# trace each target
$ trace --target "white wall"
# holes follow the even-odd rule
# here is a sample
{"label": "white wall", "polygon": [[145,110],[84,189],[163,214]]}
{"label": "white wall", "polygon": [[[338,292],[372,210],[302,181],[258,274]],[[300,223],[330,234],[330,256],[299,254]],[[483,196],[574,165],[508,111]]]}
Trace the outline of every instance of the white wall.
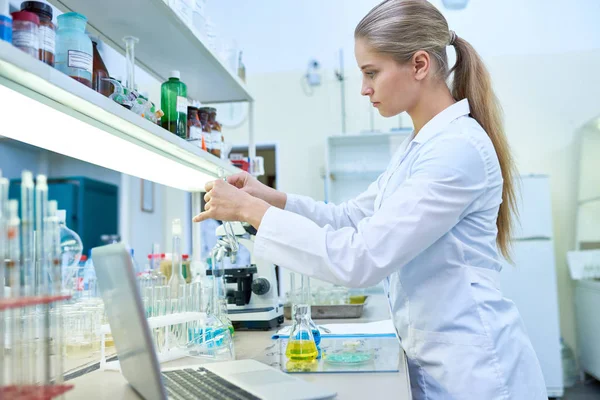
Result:
{"label": "white wall", "polygon": [[[244,2],[237,0],[208,0],[209,15],[215,21],[222,36],[236,39],[239,46],[244,49],[245,63],[249,74],[305,69],[310,58],[316,58],[327,68],[338,67],[337,49],[343,48],[346,54],[347,68],[356,66],[352,57],[354,28],[363,16],[381,0],[257,0]],[[450,26],[458,35],[467,39],[485,56],[548,54],[600,48],[600,35],[591,33],[597,31],[597,17],[600,13],[600,2],[593,0],[580,0],[568,2],[540,0],[505,0],[501,1],[479,0],[470,0],[467,9],[460,11],[443,10],[441,0],[431,0],[443,12]]]}

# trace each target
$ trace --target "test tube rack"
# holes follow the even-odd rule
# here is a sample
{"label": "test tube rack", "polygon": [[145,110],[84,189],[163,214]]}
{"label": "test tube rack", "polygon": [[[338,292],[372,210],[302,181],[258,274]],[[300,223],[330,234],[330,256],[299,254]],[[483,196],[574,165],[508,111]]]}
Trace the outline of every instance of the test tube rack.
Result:
{"label": "test tube rack", "polygon": [[[47,400],[61,396],[73,388],[73,385],[56,383],[51,385],[14,385],[0,386],[0,399],[29,400]],[[56,296],[39,296],[15,298],[6,298],[0,299],[0,312],[40,305],[45,305],[70,299],[71,295],[60,295]]]}
{"label": "test tube rack", "polygon": [[[179,346],[170,346],[171,335],[165,335],[165,342],[162,351],[158,351],[157,346],[155,346],[159,363],[171,361],[190,356],[196,356],[212,358],[222,355],[222,353],[218,354],[212,351],[215,347],[211,346],[210,342],[206,341],[183,348]],[[164,328],[168,331],[177,326],[188,323],[198,323],[203,327],[207,319],[206,313],[202,312],[183,312],[167,315],[147,318],[148,327],[151,332],[159,328]],[[111,334],[110,325],[102,325],[101,330],[100,370],[109,371],[120,370],[120,366],[118,361],[107,361],[106,341],[107,335]],[[235,355],[232,344],[224,351],[226,359],[235,359]]]}

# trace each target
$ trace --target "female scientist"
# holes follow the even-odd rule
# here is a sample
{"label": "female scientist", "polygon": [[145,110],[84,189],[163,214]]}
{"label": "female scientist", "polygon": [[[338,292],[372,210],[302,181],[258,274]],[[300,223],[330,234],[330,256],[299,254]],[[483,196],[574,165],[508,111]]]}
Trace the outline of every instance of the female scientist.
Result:
{"label": "female scientist", "polygon": [[[227,181],[208,182],[205,211],[193,219],[198,222],[208,218],[247,221],[258,229],[254,250],[256,256],[302,274],[349,287],[364,287],[384,282],[394,324],[408,359],[413,396],[417,399],[548,399],[540,366],[515,305],[503,297],[498,284],[503,256],[510,256],[511,217],[515,204],[514,178],[515,170],[488,72],[473,47],[449,29],[444,16],[426,0],[388,0],[375,7],[355,29],[355,55],[363,76],[362,95],[367,96],[383,117],[391,117],[406,111],[414,123],[414,132],[395,154],[385,172],[358,197],[340,205],[326,204],[304,197],[282,193],[263,185],[246,173],[230,176]],[[457,56],[455,66],[449,71],[445,46],[454,46]],[[451,90],[445,82],[452,71],[454,75]]]}

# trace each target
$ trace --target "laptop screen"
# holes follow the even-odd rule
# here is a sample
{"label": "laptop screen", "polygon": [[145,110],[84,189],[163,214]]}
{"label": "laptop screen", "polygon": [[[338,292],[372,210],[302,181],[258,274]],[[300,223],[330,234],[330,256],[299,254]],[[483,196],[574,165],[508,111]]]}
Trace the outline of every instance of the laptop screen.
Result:
{"label": "laptop screen", "polygon": [[122,373],[132,387],[146,400],[161,400],[167,398],[160,372],[159,364],[156,356],[149,328],[144,314],[141,298],[135,278],[134,268],[129,253],[124,245],[119,243],[92,249],[92,258],[96,272],[98,285],[104,304],[118,356]]}

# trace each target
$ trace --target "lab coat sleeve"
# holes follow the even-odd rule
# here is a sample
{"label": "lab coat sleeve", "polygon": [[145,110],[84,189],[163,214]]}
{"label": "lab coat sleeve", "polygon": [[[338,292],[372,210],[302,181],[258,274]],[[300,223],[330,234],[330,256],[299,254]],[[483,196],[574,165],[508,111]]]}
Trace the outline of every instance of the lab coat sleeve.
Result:
{"label": "lab coat sleeve", "polygon": [[338,205],[313,200],[309,197],[291,194],[287,194],[287,200],[285,210],[308,218],[321,227],[328,225],[335,229],[339,229],[345,227],[351,227],[356,228],[362,219],[373,215],[373,207],[375,198],[378,192],[380,177],[368,187],[368,189],[353,199]]}
{"label": "lab coat sleeve", "polygon": [[255,257],[266,259],[285,268],[323,280],[351,287],[365,287],[374,285],[413,259],[454,227],[485,191],[488,179],[483,157],[477,147],[467,139],[460,137],[453,137],[437,141],[434,146],[423,148],[412,166],[410,177],[385,198],[380,209],[370,217],[362,220],[356,228],[348,227],[336,229],[330,225],[322,226],[300,215],[272,207],[265,214],[259,228],[255,245]]}

